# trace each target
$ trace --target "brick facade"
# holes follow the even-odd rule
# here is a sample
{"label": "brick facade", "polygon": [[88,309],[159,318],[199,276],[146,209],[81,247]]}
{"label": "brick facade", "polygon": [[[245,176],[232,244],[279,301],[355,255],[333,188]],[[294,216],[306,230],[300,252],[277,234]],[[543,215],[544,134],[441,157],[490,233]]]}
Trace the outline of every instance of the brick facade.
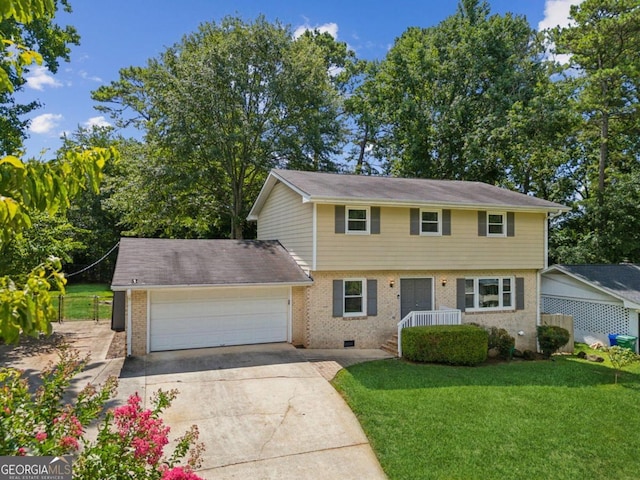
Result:
{"label": "brick facade", "polygon": [[[537,278],[535,270],[509,272],[491,271],[424,271],[416,272],[362,271],[312,272],[313,285],[309,287],[292,287],[291,319],[292,344],[313,348],[344,348],[344,341],[353,341],[356,348],[377,348],[397,331],[397,324],[400,320],[400,278],[432,278],[434,287],[433,310],[445,307],[456,308],[456,279],[464,277],[492,277],[511,276],[524,278],[525,292],[525,309],[482,313],[478,312],[465,312],[462,316],[463,323],[475,323],[485,326],[496,326],[504,328],[515,338],[517,349],[536,349],[537,290]],[[333,317],[333,279],[360,278],[377,280],[377,315],[351,318]],[[131,353],[135,356],[142,356],[148,352],[147,339],[147,291],[133,290],[132,295],[132,332]],[[524,335],[517,334],[524,331]]]}
{"label": "brick facade", "polygon": [[[456,308],[456,279],[461,277],[490,276],[512,276],[524,278],[525,292],[525,308],[521,310],[496,311],[484,313],[474,312],[463,313],[462,319],[463,323],[476,323],[486,326],[496,326],[504,328],[516,339],[516,348],[536,350],[537,292],[536,271],[495,272],[487,271],[449,271],[399,272],[343,271],[341,272],[311,272],[314,282],[313,286],[306,288],[304,326],[307,333],[304,345],[309,348],[343,348],[344,342],[353,340],[356,348],[377,348],[397,331],[397,324],[400,320],[400,278],[433,278],[434,291],[433,308],[437,310],[444,307]],[[346,318],[333,316],[333,279],[360,278],[377,280],[377,316]],[[441,284],[443,279],[447,280],[446,285]],[[517,335],[521,330],[525,335]]]}
{"label": "brick facade", "polygon": [[132,312],[131,353],[134,356],[142,356],[148,353],[147,344],[147,314],[148,310],[147,305],[147,291],[141,290],[133,290],[131,298]]}

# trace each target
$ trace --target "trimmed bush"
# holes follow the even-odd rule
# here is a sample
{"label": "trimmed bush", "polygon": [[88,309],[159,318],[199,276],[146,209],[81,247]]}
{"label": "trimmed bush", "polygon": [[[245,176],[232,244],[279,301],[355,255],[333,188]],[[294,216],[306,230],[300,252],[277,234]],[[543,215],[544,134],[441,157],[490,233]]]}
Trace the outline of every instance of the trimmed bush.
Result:
{"label": "trimmed bush", "polygon": [[412,361],[443,363],[454,365],[476,365],[485,361],[487,357],[488,345],[488,334],[486,330],[477,326],[469,325],[451,325],[445,326],[410,327],[402,330],[402,351],[405,358]]}
{"label": "trimmed bush", "polygon": [[550,325],[541,325],[537,327],[538,342],[543,355],[548,358],[562,347],[567,344],[570,338],[570,335],[568,331],[562,327]]}
{"label": "trimmed bush", "polygon": [[513,354],[515,343],[515,338],[509,335],[508,331],[503,328],[498,328],[494,326],[489,329],[488,344],[488,348],[491,349],[495,348],[499,351],[499,356],[504,359],[510,359]]}

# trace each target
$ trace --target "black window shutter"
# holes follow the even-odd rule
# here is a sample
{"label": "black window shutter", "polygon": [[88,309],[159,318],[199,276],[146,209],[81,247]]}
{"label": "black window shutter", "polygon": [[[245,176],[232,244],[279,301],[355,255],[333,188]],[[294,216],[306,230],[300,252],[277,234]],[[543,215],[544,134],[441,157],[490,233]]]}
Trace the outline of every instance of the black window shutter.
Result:
{"label": "black window shutter", "polygon": [[333,317],[343,317],[343,303],[344,299],[343,290],[343,280],[333,280]]}
{"label": "black window shutter", "polygon": [[446,209],[448,210],[442,210],[442,235],[448,236],[451,235],[451,210]]}
{"label": "black window shutter", "polygon": [[377,316],[377,279],[367,279],[367,316]]}
{"label": "black window shutter", "polygon": [[370,232],[372,234],[380,234],[380,207],[371,207],[370,210],[371,217]]}
{"label": "black window shutter", "polygon": [[457,290],[456,293],[457,305],[457,309],[458,309],[464,312],[466,303],[465,300],[465,278],[458,278],[456,281],[456,286]]}
{"label": "black window shutter", "polygon": [[485,211],[478,211],[478,236],[487,236],[487,216]]}
{"label": "black window shutter", "polygon": [[525,307],[524,281],[524,277],[517,277],[515,283],[516,293],[515,291],[516,297],[516,310],[523,310]]}
{"label": "black window shutter", "polygon": [[514,212],[507,212],[507,237],[511,237],[515,236],[515,217]]}
{"label": "black window shutter", "polygon": [[420,235],[420,210],[416,208],[410,208],[410,235]]}
{"label": "black window shutter", "polygon": [[335,234],[345,234],[345,205],[335,205]]}

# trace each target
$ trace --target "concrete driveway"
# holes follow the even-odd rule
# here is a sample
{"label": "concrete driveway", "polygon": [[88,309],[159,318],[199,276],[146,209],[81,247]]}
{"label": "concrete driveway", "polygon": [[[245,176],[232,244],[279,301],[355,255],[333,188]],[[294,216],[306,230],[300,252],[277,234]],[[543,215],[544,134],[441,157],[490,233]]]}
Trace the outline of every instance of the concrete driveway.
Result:
{"label": "concrete driveway", "polygon": [[[147,400],[154,391],[177,388],[181,393],[163,416],[174,436],[182,435],[193,423],[199,427],[200,439],[206,446],[202,468],[197,473],[205,479],[379,479],[386,478],[357,420],[344,401],[325,378],[340,367],[331,357],[330,351],[298,350],[287,344],[261,345],[155,353],[139,358],[130,358],[125,362],[120,375],[119,398],[124,400],[128,395],[136,391]],[[385,353],[373,351],[370,358],[385,358]],[[360,351],[354,361],[365,359]]]}

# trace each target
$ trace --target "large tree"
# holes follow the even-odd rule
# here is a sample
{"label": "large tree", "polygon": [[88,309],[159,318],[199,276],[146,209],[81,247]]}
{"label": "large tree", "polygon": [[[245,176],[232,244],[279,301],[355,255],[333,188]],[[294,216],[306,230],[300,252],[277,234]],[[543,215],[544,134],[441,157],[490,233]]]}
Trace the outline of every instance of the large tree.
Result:
{"label": "large tree", "polygon": [[[163,182],[173,187],[169,197],[183,203],[182,211],[201,211],[205,218],[218,217],[217,225],[230,224],[230,237],[243,238],[249,199],[255,197],[270,167],[292,167],[300,169],[334,169],[333,157],[340,151],[344,130],[340,115],[340,75],[350,58],[345,45],[337,42],[329,35],[311,32],[294,39],[289,28],[260,17],[253,22],[227,17],[219,23],[207,23],[156,58],[150,60],[145,68],[123,69],[119,80],[94,92],[94,99],[104,103],[101,108],[113,115],[122,123],[132,121],[145,129],[148,164],[137,164],[137,173],[159,182],[150,187],[156,190]],[[154,205],[161,211],[166,203],[160,197]],[[200,218],[191,218],[193,225],[201,225]],[[129,111],[135,112],[133,116],[125,118]]]}
{"label": "large tree", "polygon": [[606,172],[612,156],[617,157],[618,162],[627,163],[638,159],[632,152],[625,151],[627,144],[620,137],[629,135],[637,137],[640,108],[638,94],[640,82],[640,0],[587,0],[571,7],[570,26],[556,29],[553,36],[557,53],[570,54],[569,66],[577,71],[574,79],[576,99],[575,108],[583,115],[587,128],[595,130],[597,137],[597,191],[600,196],[604,195],[606,184]]}
{"label": "large tree", "polygon": [[576,144],[572,153],[570,174],[580,176],[581,184],[575,195],[576,205],[575,212],[551,232],[551,246],[556,262],[619,262],[623,260],[640,261],[640,238],[635,234],[640,218],[637,213],[637,192],[640,188],[640,105],[638,96],[640,78],[640,0],[587,0],[571,8],[571,22],[568,27],[552,29],[549,33],[556,46],[556,52],[568,55],[569,61],[566,67],[570,74],[563,82],[570,88],[571,108],[579,118],[579,123],[575,125]]}
{"label": "large tree", "polygon": [[411,27],[399,37],[378,70],[376,77],[379,114],[384,123],[378,141],[385,144],[378,150],[390,161],[389,170],[400,175],[436,178],[479,180],[494,183],[503,182],[515,163],[520,161],[516,151],[505,145],[507,125],[512,107],[527,109],[538,93],[535,88],[547,75],[547,69],[541,58],[542,48],[526,19],[512,14],[490,15],[489,4],[475,0],[461,0],[457,13],[435,26],[428,28]]}

